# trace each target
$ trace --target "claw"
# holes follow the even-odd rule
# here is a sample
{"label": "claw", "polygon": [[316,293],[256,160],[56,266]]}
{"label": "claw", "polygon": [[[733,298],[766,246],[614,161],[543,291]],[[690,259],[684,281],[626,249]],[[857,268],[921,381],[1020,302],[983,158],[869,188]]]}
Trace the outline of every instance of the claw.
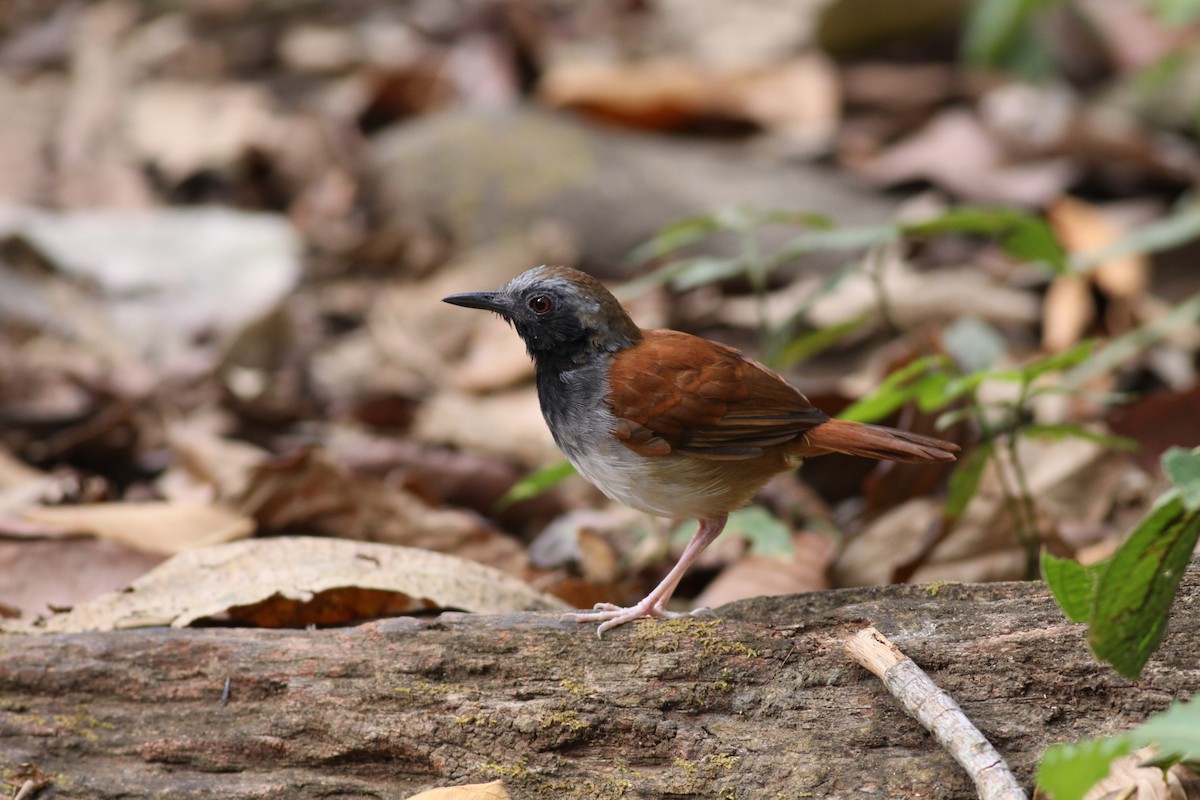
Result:
{"label": "claw", "polygon": [[596,631],[599,639],[605,631],[638,619],[649,618],[670,619],[688,615],[685,613],[668,611],[656,605],[644,602],[627,608],[608,603],[597,603],[593,610],[572,612],[563,615],[563,619],[581,623],[592,622],[601,622]]}

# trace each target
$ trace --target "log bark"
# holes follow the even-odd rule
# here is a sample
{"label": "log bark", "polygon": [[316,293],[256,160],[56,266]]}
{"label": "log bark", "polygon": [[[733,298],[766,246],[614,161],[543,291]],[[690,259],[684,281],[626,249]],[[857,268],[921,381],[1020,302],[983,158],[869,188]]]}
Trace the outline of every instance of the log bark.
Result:
{"label": "log bark", "polygon": [[877,587],[742,602],[723,608],[720,620],[641,621],[596,638],[593,628],[560,621],[555,614],[465,615],[391,619],[335,630],[150,629],[88,634],[0,637],[0,777],[40,771],[53,777],[56,798],[403,798],[427,787],[502,779],[514,798],[772,798],[779,797],[952,798],[973,796],[969,779],[872,677],[842,654],[844,640],[866,625],[877,626],[952,695],[1028,786],[1046,744],[1121,731],[1200,687],[1200,575],[1194,567],[1185,579],[1166,640],[1140,682],[1125,680],[1089,655],[1082,626],[1067,623],[1041,583]]}

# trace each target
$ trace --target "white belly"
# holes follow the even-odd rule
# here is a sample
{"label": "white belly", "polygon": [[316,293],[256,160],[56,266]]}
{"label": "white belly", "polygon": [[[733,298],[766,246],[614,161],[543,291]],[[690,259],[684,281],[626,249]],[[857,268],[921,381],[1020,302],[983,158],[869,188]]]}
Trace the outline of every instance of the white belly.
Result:
{"label": "white belly", "polygon": [[731,497],[734,488],[722,476],[722,464],[679,456],[649,457],[637,454],[612,438],[605,443],[568,455],[578,472],[610,498],[636,509],[663,517],[685,519],[718,517],[750,500],[754,492],[746,497]]}

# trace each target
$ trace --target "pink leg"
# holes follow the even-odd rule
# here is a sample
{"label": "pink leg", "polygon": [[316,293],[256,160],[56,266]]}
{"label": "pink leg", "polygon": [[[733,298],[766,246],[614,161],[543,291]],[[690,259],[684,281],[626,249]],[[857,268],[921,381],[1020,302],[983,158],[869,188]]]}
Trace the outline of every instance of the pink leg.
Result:
{"label": "pink leg", "polygon": [[601,622],[596,634],[601,637],[604,631],[637,619],[647,617],[668,618],[682,615],[677,613],[666,611],[665,606],[685,573],[701,552],[719,536],[726,523],[726,517],[700,521],[698,528],[676,564],[655,589],[636,605],[626,608],[607,603],[596,604],[595,610],[569,613],[563,617],[578,622]]}

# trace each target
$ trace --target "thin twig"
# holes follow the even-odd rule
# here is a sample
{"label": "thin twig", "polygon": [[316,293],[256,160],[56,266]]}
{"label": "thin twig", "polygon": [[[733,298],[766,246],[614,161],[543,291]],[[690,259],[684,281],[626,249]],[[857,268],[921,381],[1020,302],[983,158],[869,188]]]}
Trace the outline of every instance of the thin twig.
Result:
{"label": "thin twig", "polygon": [[844,650],[854,660],[880,678],[908,714],[920,722],[968,773],[974,782],[980,800],[1026,800],[1026,795],[999,754],[966,716],[953,698],[936,686],[926,674],[894,644],[874,627],[869,627],[858,632],[845,643]]}

